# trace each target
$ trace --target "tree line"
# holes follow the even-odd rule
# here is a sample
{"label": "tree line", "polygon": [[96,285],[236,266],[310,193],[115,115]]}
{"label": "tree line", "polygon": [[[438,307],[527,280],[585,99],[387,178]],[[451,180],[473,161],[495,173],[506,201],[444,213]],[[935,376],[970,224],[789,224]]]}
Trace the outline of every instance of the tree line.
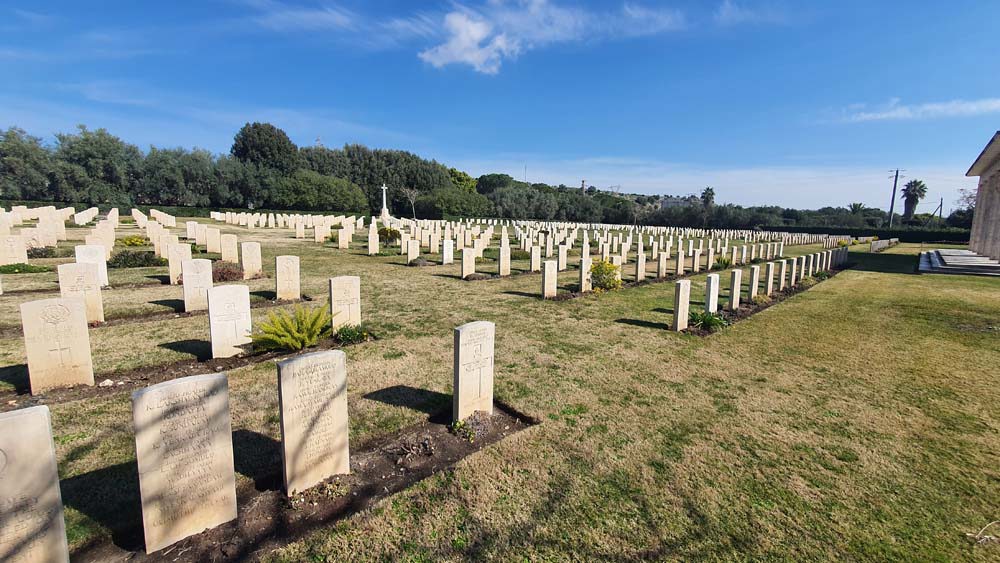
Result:
{"label": "tree line", "polygon": [[[98,205],[293,210],[376,214],[381,210],[382,184],[389,185],[388,205],[393,215],[426,218],[479,217],[724,228],[752,228],[758,226],[797,226],[879,228],[886,225],[886,212],[856,204],[812,210],[800,210],[771,206],[748,207],[716,204],[710,186],[699,195],[670,199],[671,205],[662,205],[659,196],[612,193],[596,189],[523,182],[504,174],[488,174],[475,178],[462,171],[402,150],[373,149],[353,143],[337,148],[296,146],[284,131],[268,123],[248,123],[237,132],[229,154],[218,155],[202,149],[151,147],[147,153],[103,129],[92,130],[80,125],[75,133],[59,133],[51,145],[15,126],[0,132],[0,198],[7,200],[46,201]],[[911,182],[903,191],[904,213],[899,222],[914,227],[938,228],[971,226],[972,202],[943,220],[915,213],[916,203],[926,195],[926,185]]]}

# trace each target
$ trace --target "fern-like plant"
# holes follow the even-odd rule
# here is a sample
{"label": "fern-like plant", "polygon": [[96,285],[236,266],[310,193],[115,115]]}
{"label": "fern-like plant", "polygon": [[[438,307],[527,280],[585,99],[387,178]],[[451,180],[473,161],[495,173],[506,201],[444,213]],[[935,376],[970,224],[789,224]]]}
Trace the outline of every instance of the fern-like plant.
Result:
{"label": "fern-like plant", "polygon": [[327,307],[308,307],[297,305],[291,313],[283,309],[275,311],[269,313],[267,318],[251,336],[254,346],[266,350],[287,350],[296,351],[316,345],[320,339],[331,334],[331,316]]}

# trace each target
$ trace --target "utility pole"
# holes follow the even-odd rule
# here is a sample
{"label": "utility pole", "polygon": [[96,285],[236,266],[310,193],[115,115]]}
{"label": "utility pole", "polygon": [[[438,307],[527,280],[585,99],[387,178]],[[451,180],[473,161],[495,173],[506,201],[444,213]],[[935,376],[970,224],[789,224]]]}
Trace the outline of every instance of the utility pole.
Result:
{"label": "utility pole", "polygon": [[900,169],[896,169],[893,176],[894,180],[893,186],[892,197],[890,203],[888,228],[892,228],[893,219],[894,211],[894,205],[896,197],[897,189],[898,182],[900,173]]}
{"label": "utility pole", "polygon": [[939,220],[943,221],[943,197],[940,198],[939,209]]}

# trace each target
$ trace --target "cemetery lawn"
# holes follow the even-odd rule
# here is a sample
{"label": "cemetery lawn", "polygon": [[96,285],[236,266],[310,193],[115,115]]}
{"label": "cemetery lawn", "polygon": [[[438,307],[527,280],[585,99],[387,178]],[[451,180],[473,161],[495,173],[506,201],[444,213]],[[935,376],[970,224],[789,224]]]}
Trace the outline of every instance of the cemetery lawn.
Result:
{"label": "cemetery lawn", "polygon": [[[325,304],[327,277],[360,275],[364,321],[379,339],[346,348],[352,449],[451,407],[452,328],[475,319],[496,322],[496,399],[541,421],[367,510],[268,554],[257,554],[269,561],[427,561],[473,559],[519,560],[756,559],[997,560],[1000,544],[976,545],[966,539],[1000,514],[1000,279],[913,274],[918,246],[904,244],[880,254],[850,252],[857,266],[707,338],[670,332],[674,283],[657,283],[562,301],[541,301],[541,274],[474,282],[458,280],[459,265],[408,268],[400,255],[367,257],[362,232],[349,252],[289,238],[289,231],[256,231],[223,225],[222,229],[262,243],[266,279],[249,283],[261,300],[273,289],[274,255],[300,255],[303,292]],[[71,549],[141,526],[128,384],[93,397],[62,402],[49,399]],[[140,318],[147,313],[172,310],[163,301],[180,299],[180,287],[144,285],[105,292],[105,314],[137,320],[90,330],[97,382],[120,370],[165,365],[198,357],[208,344],[206,316]],[[229,371],[238,487],[253,487],[255,477],[280,470],[276,370],[272,361]],[[0,330],[0,395],[20,407],[33,401],[15,392],[25,384],[16,304],[45,294],[4,294]],[[144,272],[110,271],[113,284],[166,273],[164,267]],[[692,311],[702,307],[705,272],[692,277]],[[55,274],[23,274],[15,283],[42,289]],[[573,269],[560,275],[560,291],[571,291],[579,274]],[[819,246],[786,247],[786,256],[815,252]],[[729,275],[722,275],[722,303],[728,295]],[[482,262],[478,271],[494,273],[495,262]],[[5,292],[15,287],[14,276],[3,276]],[[255,326],[264,310],[253,310]]]}

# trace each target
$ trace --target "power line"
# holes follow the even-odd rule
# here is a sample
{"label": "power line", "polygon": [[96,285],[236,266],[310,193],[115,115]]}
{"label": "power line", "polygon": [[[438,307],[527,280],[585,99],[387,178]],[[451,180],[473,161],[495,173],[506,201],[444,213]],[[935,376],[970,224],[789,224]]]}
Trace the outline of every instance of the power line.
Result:
{"label": "power line", "polygon": [[900,172],[904,172],[906,170],[898,169],[888,171],[890,174],[889,178],[893,180],[893,189],[890,203],[888,227],[891,229],[893,221],[894,207],[896,197],[898,182],[900,178]]}

